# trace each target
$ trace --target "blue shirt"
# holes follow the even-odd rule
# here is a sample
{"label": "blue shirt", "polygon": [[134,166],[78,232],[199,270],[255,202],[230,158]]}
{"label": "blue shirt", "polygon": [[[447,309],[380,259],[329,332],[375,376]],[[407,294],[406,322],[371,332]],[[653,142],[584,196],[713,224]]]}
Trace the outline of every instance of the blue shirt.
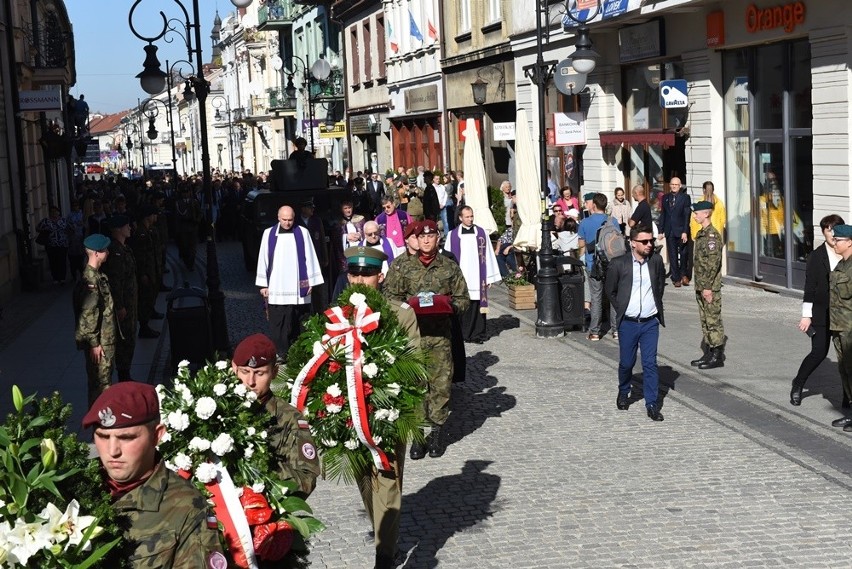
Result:
{"label": "blue shirt", "polygon": [[625,312],[625,316],[637,318],[647,318],[657,314],[657,310],[653,294],[647,259],[645,259],[640,262],[632,252],[628,253],[632,259],[632,285],[629,303]]}
{"label": "blue shirt", "polygon": [[615,227],[620,227],[616,220],[604,213],[595,213],[581,221],[578,228],[578,236],[586,243],[586,248],[585,259],[587,270],[591,271],[593,263],[593,257],[594,249],[589,246],[596,241],[597,231],[608,217]]}

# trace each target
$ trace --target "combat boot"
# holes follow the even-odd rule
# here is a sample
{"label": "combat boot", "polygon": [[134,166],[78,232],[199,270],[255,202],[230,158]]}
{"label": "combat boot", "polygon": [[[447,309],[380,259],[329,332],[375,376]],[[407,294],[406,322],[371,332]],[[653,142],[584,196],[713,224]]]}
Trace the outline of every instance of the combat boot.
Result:
{"label": "combat boot", "polygon": [[700,358],[690,361],[690,366],[697,367],[706,362],[709,358],[710,353],[709,346],[702,339],[701,347],[703,354]]}
{"label": "combat boot", "polygon": [[445,453],[446,447],[443,440],[442,433],[442,426],[434,426],[430,435],[429,448],[429,456],[432,458],[436,458],[441,457]]}
{"label": "combat boot", "polygon": [[410,450],[410,458],[413,460],[418,460],[423,458],[426,456],[427,448],[431,443],[431,433],[426,437],[426,441],[422,443],[414,441]]}
{"label": "combat boot", "polygon": [[710,354],[708,359],[704,362],[698,365],[698,368],[702,370],[724,367],[724,363],[723,348],[721,347],[714,347],[710,348]]}

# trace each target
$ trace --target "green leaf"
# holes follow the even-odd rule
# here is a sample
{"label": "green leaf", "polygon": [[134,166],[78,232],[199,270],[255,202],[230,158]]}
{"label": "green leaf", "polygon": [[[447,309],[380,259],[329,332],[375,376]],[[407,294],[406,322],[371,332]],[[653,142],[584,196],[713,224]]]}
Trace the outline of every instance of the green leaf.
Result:
{"label": "green leaf", "polygon": [[288,513],[289,512],[305,511],[311,513],[312,511],[305,500],[294,496],[284,499],[281,505],[282,505]]}
{"label": "green leaf", "polygon": [[26,477],[26,482],[29,486],[33,486],[40,473],[41,464],[35,464],[32,468]]}
{"label": "green leaf", "polygon": [[55,485],[53,480],[49,478],[44,478],[41,482],[41,486],[56,496],[60,499],[63,498],[61,494]]}
{"label": "green leaf", "polygon": [[305,538],[310,537],[310,528],[306,522],[300,518],[293,516],[286,516],[285,518],[288,523]]}
{"label": "green leaf", "polygon": [[30,421],[28,426],[31,428],[41,426],[46,424],[49,422],[49,418],[44,416],[37,416]]}
{"label": "green leaf", "polygon": [[20,390],[17,385],[12,385],[12,393],[13,403],[15,408],[18,413],[22,412],[23,408],[23,396]]}
{"label": "green leaf", "polygon": [[40,444],[41,440],[39,439],[29,439],[22,444],[18,452],[20,457],[27,454],[29,450]]}
{"label": "green leaf", "polygon": [[101,546],[97,549],[83,562],[75,566],[75,569],[87,569],[92,566],[105,556],[108,552],[120,542],[124,538],[120,537],[112,541]]}
{"label": "green leaf", "polygon": [[315,518],[309,517],[301,518],[308,527],[311,535],[325,530],[326,526],[322,522]]}

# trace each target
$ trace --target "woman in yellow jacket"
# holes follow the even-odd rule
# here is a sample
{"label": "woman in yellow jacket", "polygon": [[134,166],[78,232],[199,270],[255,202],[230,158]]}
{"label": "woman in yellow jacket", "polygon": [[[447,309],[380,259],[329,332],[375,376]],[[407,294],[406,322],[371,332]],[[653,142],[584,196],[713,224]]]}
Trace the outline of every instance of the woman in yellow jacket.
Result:
{"label": "woman in yellow jacket", "polygon": [[[724,205],[718,197],[714,195],[714,185],[712,181],[706,181],[703,185],[703,189],[704,201],[708,201],[714,204],[713,211],[710,220],[713,227],[724,237],[724,230],[726,223],[726,210]],[[691,238],[694,240],[701,227],[692,217],[690,225]]]}

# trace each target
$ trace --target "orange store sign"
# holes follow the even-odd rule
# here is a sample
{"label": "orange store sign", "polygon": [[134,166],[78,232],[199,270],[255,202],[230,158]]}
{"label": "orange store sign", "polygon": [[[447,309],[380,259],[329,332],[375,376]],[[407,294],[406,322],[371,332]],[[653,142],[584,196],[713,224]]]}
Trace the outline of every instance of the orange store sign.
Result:
{"label": "orange store sign", "polygon": [[790,34],[795,28],[795,27],[804,23],[806,8],[803,2],[798,1],[782,5],[766,8],[759,8],[753,4],[746,9],[746,28],[747,32],[752,33],[780,28]]}

